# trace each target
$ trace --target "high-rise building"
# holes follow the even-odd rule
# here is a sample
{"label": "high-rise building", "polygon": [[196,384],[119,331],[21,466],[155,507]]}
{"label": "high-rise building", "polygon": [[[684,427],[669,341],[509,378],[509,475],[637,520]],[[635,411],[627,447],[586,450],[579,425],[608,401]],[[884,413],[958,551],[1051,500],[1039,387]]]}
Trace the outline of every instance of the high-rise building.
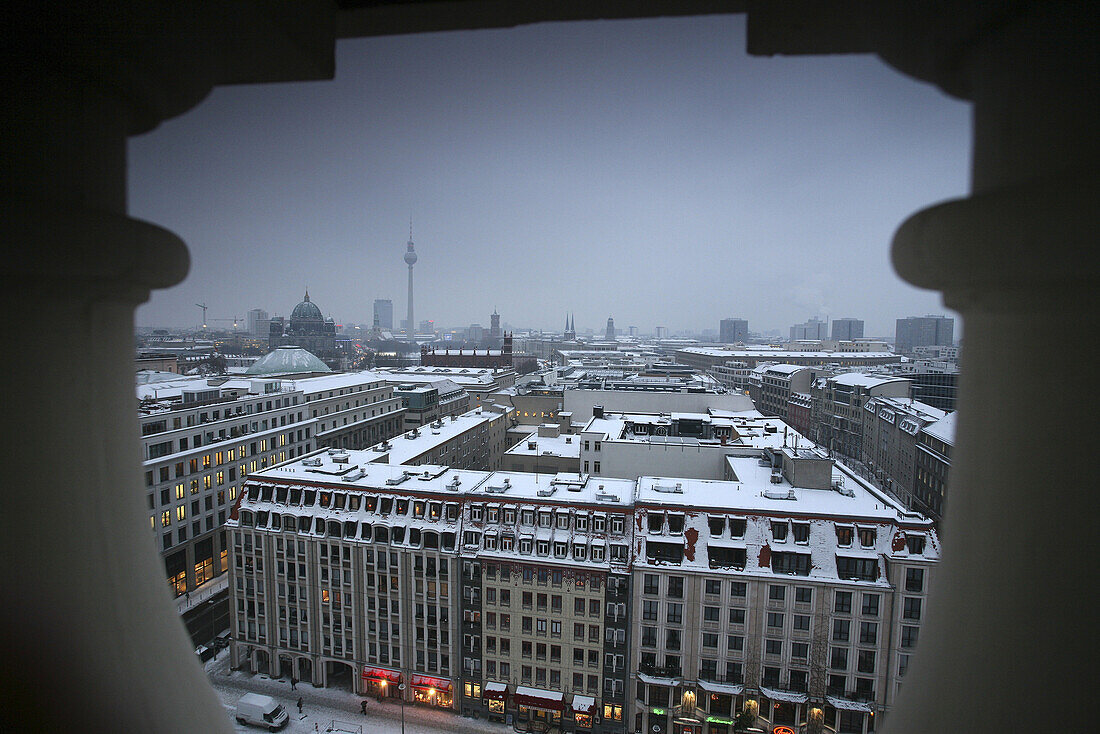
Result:
{"label": "high-rise building", "polygon": [[269,313],[262,309],[257,308],[247,311],[247,321],[248,331],[251,336],[258,337],[267,336]]}
{"label": "high-rise building", "polygon": [[864,334],[864,321],[859,319],[851,318],[841,318],[833,320],[832,325],[831,338],[836,341],[863,338]]}
{"label": "high-rise building", "polygon": [[494,311],[491,315],[490,338],[495,340],[501,338],[500,316],[494,308]]}
{"label": "high-rise building", "polygon": [[472,342],[479,342],[483,340],[484,336],[484,329],[480,324],[474,323],[476,324],[471,324],[468,330],[468,340]]}
{"label": "high-rise building", "polygon": [[421,320],[418,326],[418,332],[421,334],[430,334],[434,335],[435,331],[434,320]]}
{"label": "high-rise building", "polygon": [[720,321],[719,340],[722,343],[730,343],[745,342],[748,337],[748,324],[747,320],[739,318],[727,318]]}
{"label": "high-rise building", "polygon": [[616,332],[612,316],[608,317],[605,334],[605,339],[609,341],[614,341],[616,337]]}
{"label": "high-rise building", "polygon": [[822,340],[828,338],[827,323],[816,318],[812,318],[802,324],[797,324],[790,327],[790,341],[807,340]]}
{"label": "high-rise building", "polygon": [[921,317],[912,317],[896,320],[895,351],[900,354],[912,353],[915,347],[937,345],[951,346],[953,342],[953,318],[942,315],[928,315]]}
{"label": "high-rise building", "polygon": [[413,281],[413,266],[417,262],[418,258],[417,254],[414,249],[414,244],[412,238],[412,226],[410,221],[410,232],[409,239],[407,243],[407,250],[403,258],[408,267],[407,323],[406,336],[408,341],[413,341],[415,325],[414,316]]}
{"label": "high-rise building", "polygon": [[655,326],[654,330],[655,338],[660,339],[664,339],[668,337],[668,331],[667,327],[661,326]]}
{"label": "high-rise building", "polygon": [[393,302],[389,299],[376,299],[374,302],[374,319],[377,326],[382,329],[392,330],[394,325],[393,318]]}

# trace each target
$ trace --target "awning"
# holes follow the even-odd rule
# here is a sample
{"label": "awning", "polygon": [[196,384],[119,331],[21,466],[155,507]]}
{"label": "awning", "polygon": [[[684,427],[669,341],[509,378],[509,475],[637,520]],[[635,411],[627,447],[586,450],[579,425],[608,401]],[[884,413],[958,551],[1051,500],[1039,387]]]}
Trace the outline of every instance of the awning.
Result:
{"label": "awning", "polygon": [[418,688],[431,689],[441,692],[449,692],[453,689],[450,680],[420,675],[413,675],[411,681],[411,685]]}
{"label": "awning", "polygon": [[827,703],[835,708],[845,710],[865,712],[871,712],[872,708],[871,704],[866,702],[857,702],[831,696],[826,696]]}
{"label": "awning", "polygon": [[786,691],[765,687],[761,687],[761,693],[770,699],[780,701],[795,703],[804,703],[808,701],[808,695],[804,693]]}
{"label": "awning", "polygon": [[562,692],[544,690],[520,686],[515,689],[512,700],[518,705],[547,710],[561,711],[564,707],[563,696]]}
{"label": "awning", "polygon": [[494,682],[490,682],[484,685],[483,691],[484,697],[488,699],[501,700],[506,700],[508,684],[504,683]]}
{"label": "awning", "polygon": [[700,679],[697,682],[700,687],[709,692],[714,693],[718,693],[732,695],[741,695],[745,686],[738,684],[726,684],[713,682]]}
{"label": "awning", "polygon": [[593,697],[574,695],[571,705],[573,712],[583,714],[594,715],[596,710],[596,703]]}
{"label": "awning", "polygon": [[637,678],[644,683],[656,685],[674,686],[680,684],[681,680],[677,678],[663,677],[649,675],[638,672],[637,674]]}
{"label": "awning", "polygon": [[364,666],[361,675],[364,680],[386,681],[392,683],[399,683],[401,679],[401,675],[399,672],[387,669],[374,667],[370,667]]}

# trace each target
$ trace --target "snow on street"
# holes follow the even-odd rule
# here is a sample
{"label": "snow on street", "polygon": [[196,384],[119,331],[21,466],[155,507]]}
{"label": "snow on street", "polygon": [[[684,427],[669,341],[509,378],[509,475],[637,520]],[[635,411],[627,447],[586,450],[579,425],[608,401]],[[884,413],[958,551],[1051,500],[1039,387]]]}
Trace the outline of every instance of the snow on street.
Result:
{"label": "snow on street", "polygon": [[[308,734],[312,732],[358,732],[361,725],[363,734],[401,734],[401,705],[396,701],[380,703],[372,697],[364,698],[340,689],[314,687],[309,683],[298,682],[293,691],[288,679],[273,679],[266,675],[230,670],[228,650],[223,650],[205,664],[205,669],[214,690],[225,707],[227,716],[236,731],[242,734],[263,731],[257,727],[237,724],[235,720],[236,702],[243,693],[254,692],[271,696],[284,706],[289,715],[289,724],[282,730],[294,734]],[[407,703],[404,708],[406,734],[440,734],[457,732],[461,734],[507,734],[513,730],[507,725],[464,717],[452,711],[427,708]],[[360,703],[367,700],[367,716],[360,714]],[[296,703],[300,696],[303,700],[303,713],[299,715]],[[333,721],[337,722],[336,729],[329,728]]]}

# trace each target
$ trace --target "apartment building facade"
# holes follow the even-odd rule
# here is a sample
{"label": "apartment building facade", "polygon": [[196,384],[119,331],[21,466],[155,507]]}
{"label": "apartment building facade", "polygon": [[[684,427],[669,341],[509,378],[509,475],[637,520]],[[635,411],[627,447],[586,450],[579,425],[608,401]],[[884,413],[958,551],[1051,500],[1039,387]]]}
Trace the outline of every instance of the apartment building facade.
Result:
{"label": "apartment building facade", "polygon": [[811,386],[812,406],[812,420],[816,433],[812,437],[815,442],[842,456],[854,461],[861,461],[864,426],[864,406],[871,397],[891,397],[910,398],[911,382],[902,378],[850,372],[816,379]]}
{"label": "apartment building facade", "polygon": [[249,476],[230,526],[232,665],[347,689],[358,695],[395,695],[402,682],[408,702],[573,732],[649,731],[727,734],[747,710],[756,726],[797,726],[815,720],[845,732],[869,732],[892,705],[926,610],[926,588],[940,553],[933,526],[816,451],[786,449],[730,457],[727,481],[654,478],[619,480],[573,474],[550,476],[371,464],[365,451],[321,450]]}
{"label": "apartment building facade", "polygon": [[879,485],[911,509],[915,507],[913,497],[916,478],[916,462],[917,438],[921,429],[945,417],[948,413],[916,400],[898,398],[876,397],[868,400],[864,406],[863,446],[861,461],[874,475]]}

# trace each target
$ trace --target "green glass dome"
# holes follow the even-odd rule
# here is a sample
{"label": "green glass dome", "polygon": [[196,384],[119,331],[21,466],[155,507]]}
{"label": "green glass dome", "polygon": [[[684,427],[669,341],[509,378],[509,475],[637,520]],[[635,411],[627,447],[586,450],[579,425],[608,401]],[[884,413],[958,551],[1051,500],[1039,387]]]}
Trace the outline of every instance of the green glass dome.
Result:
{"label": "green glass dome", "polygon": [[314,355],[305,349],[297,346],[285,345],[276,348],[260,359],[248,368],[245,374],[250,375],[274,375],[317,372],[331,372],[332,370]]}

